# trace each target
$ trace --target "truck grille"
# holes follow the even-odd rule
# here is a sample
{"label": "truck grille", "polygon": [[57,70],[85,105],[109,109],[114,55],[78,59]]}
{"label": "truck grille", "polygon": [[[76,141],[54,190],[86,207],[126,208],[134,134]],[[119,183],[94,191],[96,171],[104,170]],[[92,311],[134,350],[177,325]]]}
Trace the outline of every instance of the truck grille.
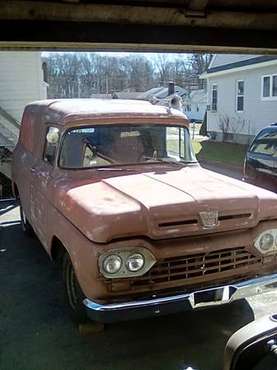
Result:
{"label": "truck grille", "polygon": [[216,273],[216,279],[220,279],[222,277],[234,276],[239,273],[254,271],[257,267],[257,265],[262,263],[262,258],[254,255],[242,247],[234,249],[225,249],[208,253],[190,255],[186,256],[165,259],[155,264],[148,273],[140,277],[131,278],[130,285],[133,289],[145,287],[154,287],[157,285],[162,286],[166,283],[176,281],[181,282],[183,286],[188,286],[206,281],[211,281],[213,277]]}
{"label": "truck grille", "polygon": [[[158,224],[159,229],[160,228],[178,227],[183,227],[192,225],[196,225],[196,227],[199,223],[199,222],[197,218],[194,218],[190,219],[182,220],[167,222],[162,222]],[[219,222],[230,221],[238,220],[242,222],[248,221],[252,217],[252,213],[243,213],[239,214],[234,214],[220,215],[218,216],[218,220]]]}

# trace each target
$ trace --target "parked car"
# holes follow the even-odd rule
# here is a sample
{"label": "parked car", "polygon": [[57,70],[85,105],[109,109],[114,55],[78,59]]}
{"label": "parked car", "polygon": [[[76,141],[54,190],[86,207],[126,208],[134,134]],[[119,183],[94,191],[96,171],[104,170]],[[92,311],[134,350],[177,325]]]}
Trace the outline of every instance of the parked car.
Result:
{"label": "parked car", "polygon": [[275,370],[277,367],[277,317],[276,313],[271,315],[262,317],[252,322],[241,328],[230,337],[225,347],[224,360],[224,366],[223,370]]}
{"label": "parked car", "polygon": [[22,229],[30,234],[33,230],[53,261],[61,262],[68,301],[73,317],[81,322],[88,315],[91,319],[104,322],[133,319],[228,303],[235,300],[272,290],[277,282],[277,195],[248,184],[201,168],[194,156],[189,134],[189,123],[183,112],[145,102],[118,100],[69,100],[38,101],[27,106],[23,116],[19,140],[14,153],[13,166],[13,190],[20,203]]}
{"label": "parked car", "polygon": [[272,191],[277,192],[277,124],[275,123],[265,128],[259,132],[253,141],[248,150],[246,156],[244,168],[244,180],[252,184],[263,187]]}

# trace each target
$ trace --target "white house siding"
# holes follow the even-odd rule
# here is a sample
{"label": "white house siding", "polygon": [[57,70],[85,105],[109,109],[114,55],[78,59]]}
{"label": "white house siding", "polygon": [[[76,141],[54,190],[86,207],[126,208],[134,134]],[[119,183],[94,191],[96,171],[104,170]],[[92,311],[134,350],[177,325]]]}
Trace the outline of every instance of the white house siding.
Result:
{"label": "white house siding", "polygon": [[41,53],[37,52],[0,52],[0,106],[4,109],[14,118],[19,122],[20,122],[25,105],[30,102],[35,100],[44,99],[47,97],[47,84],[43,82],[43,73],[42,68]]}
{"label": "white house siding", "polygon": [[[209,132],[216,132],[218,141],[222,139],[222,131],[219,126],[220,122],[223,117],[229,117],[231,124],[230,132],[234,134],[233,141],[244,143],[248,143],[259,130],[273,122],[277,122],[277,100],[265,101],[261,99],[262,76],[269,74],[277,74],[277,61],[275,65],[264,67],[260,67],[243,71],[235,71],[217,76],[208,76],[208,103],[211,108],[211,92],[213,83],[218,85],[218,97],[217,112],[208,111],[207,120],[207,127]],[[244,80],[244,112],[236,112],[236,82],[239,80]]]}

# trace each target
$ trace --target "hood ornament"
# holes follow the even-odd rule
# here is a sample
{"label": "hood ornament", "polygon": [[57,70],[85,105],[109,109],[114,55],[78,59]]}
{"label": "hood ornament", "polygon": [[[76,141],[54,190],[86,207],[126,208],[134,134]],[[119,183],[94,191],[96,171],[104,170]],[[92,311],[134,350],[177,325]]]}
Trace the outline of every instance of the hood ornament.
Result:
{"label": "hood ornament", "polygon": [[203,212],[199,212],[199,214],[202,226],[205,229],[211,229],[219,225],[218,216],[218,211],[201,211]]}

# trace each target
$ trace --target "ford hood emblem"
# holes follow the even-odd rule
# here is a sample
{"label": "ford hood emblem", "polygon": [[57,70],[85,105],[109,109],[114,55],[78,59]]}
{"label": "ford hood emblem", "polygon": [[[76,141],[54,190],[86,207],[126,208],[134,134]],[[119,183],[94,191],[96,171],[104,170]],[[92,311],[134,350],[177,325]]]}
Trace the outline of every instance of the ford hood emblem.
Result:
{"label": "ford hood emblem", "polygon": [[203,212],[199,212],[199,214],[202,226],[207,229],[213,228],[217,226],[218,224],[218,211],[201,211]]}

